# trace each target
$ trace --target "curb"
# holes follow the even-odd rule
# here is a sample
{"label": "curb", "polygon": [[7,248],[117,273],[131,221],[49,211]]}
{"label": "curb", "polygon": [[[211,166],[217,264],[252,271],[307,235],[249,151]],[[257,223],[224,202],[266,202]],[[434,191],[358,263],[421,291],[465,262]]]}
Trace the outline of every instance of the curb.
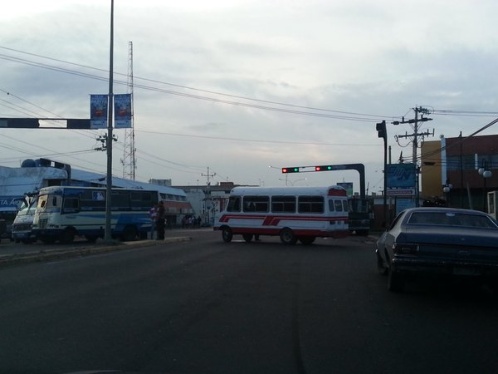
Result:
{"label": "curb", "polygon": [[114,244],[109,244],[95,245],[91,247],[76,248],[70,249],[58,249],[42,250],[35,252],[30,252],[18,254],[11,254],[0,256],[0,267],[38,262],[42,262],[77,257],[87,256],[118,251],[122,250],[153,247],[168,243],[191,241],[192,237],[171,237],[164,240],[165,241],[147,240],[128,242],[117,242]]}

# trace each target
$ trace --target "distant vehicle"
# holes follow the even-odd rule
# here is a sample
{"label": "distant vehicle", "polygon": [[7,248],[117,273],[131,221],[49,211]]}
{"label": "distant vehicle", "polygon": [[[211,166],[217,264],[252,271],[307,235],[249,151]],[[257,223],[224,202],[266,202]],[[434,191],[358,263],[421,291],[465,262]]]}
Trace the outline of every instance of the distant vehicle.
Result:
{"label": "distant vehicle", "polygon": [[[106,188],[64,186],[53,186],[40,189],[38,202],[33,223],[33,231],[38,239],[45,243],[51,243],[58,241],[65,243],[71,243],[76,236],[83,236],[92,243],[100,237],[104,237],[106,217]],[[113,238],[119,238],[125,241],[130,241],[139,238],[145,239],[151,228],[151,221],[149,215],[149,210],[151,206],[158,202],[159,195],[157,191],[152,191],[137,189],[114,188],[112,192],[111,201],[111,233]]]}
{"label": "distant vehicle", "polygon": [[404,289],[405,282],[417,276],[456,277],[467,279],[481,280],[486,282],[498,292],[498,225],[492,218],[483,212],[472,210],[445,208],[425,208],[411,208],[399,213],[389,228],[383,234],[376,243],[377,265],[380,273],[388,275],[388,287],[390,291],[398,292]]}
{"label": "distant vehicle", "polygon": [[32,229],[36,208],[37,204],[38,194],[34,195],[27,195],[20,208],[12,224],[11,229],[11,239],[17,243],[22,242],[27,244],[36,241],[36,236]]}
{"label": "distant vehicle", "polygon": [[372,208],[371,205],[372,201],[370,199],[353,196],[348,199],[349,205],[348,223],[350,232],[360,236],[368,236],[370,229],[370,224]]}
{"label": "distant vehicle", "polygon": [[222,239],[226,242],[230,242],[235,234],[240,234],[247,243],[261,235],[280,236],[281,241],[286,244],[295,244],[298,240],[304,244],[312,244],[316,237],[326,237],[341,238],[349,235],[348,222],[348,204],[346,190],[338,186],[331,186],[327,187],[235,187],[231,191],[226,210],[220,213],[215,221],[214,229],[222,231]]}

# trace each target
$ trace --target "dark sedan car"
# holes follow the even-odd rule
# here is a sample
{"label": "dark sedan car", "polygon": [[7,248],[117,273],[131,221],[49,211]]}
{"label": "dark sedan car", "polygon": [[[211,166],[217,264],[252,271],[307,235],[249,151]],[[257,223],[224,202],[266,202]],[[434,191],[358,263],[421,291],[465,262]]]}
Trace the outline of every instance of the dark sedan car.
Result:
{"label": "dark sedan car", "polygon": [[489,284],[497,294],[498,290],[498,226],[496,222],[483,212],[472,210],[445,208],[437,208],[413,208],[405,210],[398,215],[390,226],[377,241],[376,250],[378,268],[380,273],[388,275],[388,289],[395,292],[402,291],[406,280],[410,279],[417,275],[425,275],[459,277],[465,279],[481,280]]}

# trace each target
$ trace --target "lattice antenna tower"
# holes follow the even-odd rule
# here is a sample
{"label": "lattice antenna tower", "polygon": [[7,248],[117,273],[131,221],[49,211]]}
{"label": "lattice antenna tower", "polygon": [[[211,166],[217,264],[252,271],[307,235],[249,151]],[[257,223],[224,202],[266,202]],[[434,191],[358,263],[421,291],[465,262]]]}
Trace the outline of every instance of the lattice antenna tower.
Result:
{"label": "lattice antenna tower", "polygon": [[123,178],[135,180],[136,162],[135,134],[134,131],[134,95],[133,90],[134,86],[133,77],[133,42],[129,41],[129,53],[127,87],[127,93],[131,94],[131,128],[125,129],[124,146],[122,162],[123,166]]}

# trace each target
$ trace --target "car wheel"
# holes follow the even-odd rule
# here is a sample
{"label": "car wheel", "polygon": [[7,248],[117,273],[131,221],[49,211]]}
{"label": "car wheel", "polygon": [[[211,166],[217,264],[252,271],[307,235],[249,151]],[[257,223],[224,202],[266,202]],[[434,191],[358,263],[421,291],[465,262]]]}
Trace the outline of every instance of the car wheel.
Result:
{"label": "car wheel", "polygon": [[233,235],[232,230],[228,227],[224,227],[222,230],[222,238],[224,242],[231,242]]}

